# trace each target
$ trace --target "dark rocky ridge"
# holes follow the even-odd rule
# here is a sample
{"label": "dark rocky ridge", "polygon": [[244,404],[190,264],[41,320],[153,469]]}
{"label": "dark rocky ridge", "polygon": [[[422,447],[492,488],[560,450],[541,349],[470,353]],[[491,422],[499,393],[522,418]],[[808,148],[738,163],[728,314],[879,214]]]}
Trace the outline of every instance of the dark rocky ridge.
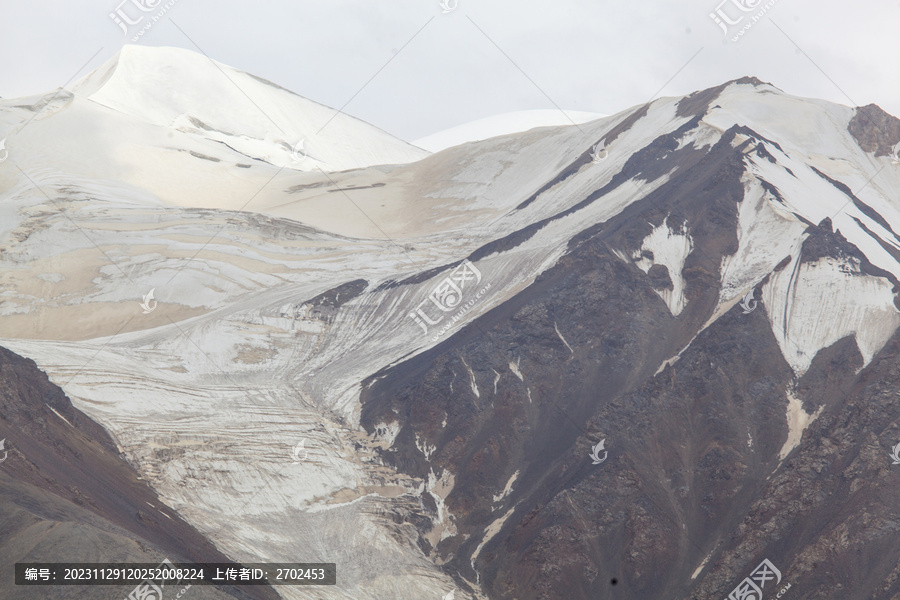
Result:
{"label": "dark rocky ridge", "polygon": [[[97,586],[89,588],[61,587],[14,587],[11,575],[14,562],[158,562],[167,557],[173,562],[231,562],[201,534],[166,506],[152,489],[120,455],[114,442],[102,427],[74,407],[68,398],[32,361],[0,347],[0,439],[6,438],[7,459],[0,466],[0,527],[3,531],[0,565],[7,575],[0,579],[0,597],[20,599],[86,597],[93,599],[121,598],[128,593],[119,586]],[[223,589],[194,586],[190,590],[191,598],[269,600],[279,598],[272,588],[260,586]]]}
{"label": "dark rocky ridge", "polygon": [[[634,176],[646,181],[673,172],[670,182],[608,221],[586,229],[570,241],[568,254],[515,298],[496,308],[431,350],[375,375],[364,384],[362,423],[371,433],[377,423],[398,421],[402,429],[382,459],[417,478],[445,469],[455,475],[455,486],[445,501],[459,533],[432,547],[424,538],[429,526],[418,520],[423,545],[463,587],[477,579],[491,600],[670,598],[722,599],[766,557],[779,568],[793,598],[900,599],[900,537],[894,534],[900,511],[893,499],[900,490],[900,472],[890,472],[889,447],[900,440],[899,334],[861,372],[862,358],[853,338],[845,338],[819,352],[808,371],[798,379],[782,356],[763,309],[745,316],[736,306],[698,335],[717,304],[720,260],[736,251],[737,204],[742,201],[743,153],[751,144],[759,157],[774,160],[763,144],[778,145],[744,127],[733,127],[709,152],[672,146],[678,135],[664,135],[634,156],[608,185],[580,202],[598,201],[607,190]],[[646,274],[611,252],[637,253],[650,230],[666,221],[672,231],[688,230],[695,245],[684,266],[687,308],[675,319],[652,288],[663,289],[672,278],[660,269]],[[808,228],[800,261],[826,256],[857,260],[863,273],[896,282],[890,274],[873,265],[826,220]],[[822,412],[783,463],[778,454],[788,438],[788,393],[799,399],[807,413]],[[543,224],[539,223],[472,254],[473,259],[517,245]],[[610,459],[595,466],[588,457],[591,447],[604,438]],[[481,548],[486,526],[508,514],[495,536]],[[716,94],[700,94],[690,112],[706,110]],[[494,502],[514,473],[518,474],[509,496]],[[421,513],[435,515],[436,504],[425,494]],[[437,448],[427,461],[417,442]],[[680,353],[679,361],[657,372],[662,362]],[[751,139],[731,148],[738,132]]]}
{"label": "dark rocky ridge", "polygon": [[876,157],[888,155],[894,145],[900,142],[900,119],[889,114],[875,104],[871,104],[856,108],[854,115],[848,125],[848,131],[856,140],[861,148],[867,152],[873,152]]}
{"label": "dark rocky ridge", "polygon": [[[637,202],[623,214],[574,238],[568,255],[517,298],[487,315],[473,327],[485,333],[472,341],[451,340],[401,369],[391,371],[365,394],[363,419],[367,427],[392,418],[394,408],[408,420],[386,459],[413,475],[424,476],[429,468],[447,467],[457,475],[456,486],[447,501],[461,534],[471,534],[483,528],[492,513],[491,499],[517,469],[522,471],[514,488],[530,490],[528,496],[514,492],[497,511],[517,505],[516,515],[524,514],[547,493],[554,495],[566,486],[554,479],[560,457],[586,435],[585,425],[600,405],[628,393],[653,374],[662,361],[677,353],[690,339],[714,307],[718,291],[710,279],[722,251],[735,248],[736,202],[740,197],[741,147],[730,148],[730,138],[720,144],[720,151],[704,154],[674,177],[681,183]],[[678,323],[654,293],[644,272],[625,264],[608,250],[609,245],[635,251],[650,229],[666,220],[674,230],[684,223],[687,210],[705,212],[717,206],[725,212],[705,221],[709,231],[693,231],[700,252],[691,255],[684,271],[692,301]],[[473,397],[462,402],[447,390],[464,362],[472,366],[479,389],[491,390],[494,373],[501,373],[497,395],[481,401]],[[470,570],[468,558],[479,542],[477,536],[457,547],[461,537],[453,537],[437,547],[440,555],[463,573]],[[518,362],[522,373],[539,375],[529,403],[527,385],[510,374],[509,362]],[[438,449],[428,466],[415,445],[415,433]],[[715,183],[701,186],[692,169],[720,174]],[[554,330],[556,325],[576,352],[570,352]],[[442,432],[440,425],[445,413],[449,425]],[[522,588],[510,592],[525,599]]]}

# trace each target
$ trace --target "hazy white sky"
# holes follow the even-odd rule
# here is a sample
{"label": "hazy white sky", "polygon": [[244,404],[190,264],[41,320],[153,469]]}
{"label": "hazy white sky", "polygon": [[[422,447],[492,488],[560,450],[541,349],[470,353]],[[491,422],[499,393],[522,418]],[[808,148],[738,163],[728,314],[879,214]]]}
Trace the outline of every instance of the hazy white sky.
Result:
{"label": "hazy white sky", "polygon": [[[661,95],[681,95],[745,75],[754,75],[794,95],[821,98],[850,106],[874,103],[900,117],[900,0],[877,0],[848,3],[831,0],[633,0],[613,2],[606,0],[444,0],[457,8],[444,14],[438,0],[265,0],[261,1],[205,0],[0,0],[0,97],[13,97],[49,92],[103,64],[125,43],[198,49],[218,61],[269,79],[303,96],[352,114],[407,140],[490,115],[517,110],[555,107],[611,114]],[[144,18],[125,35],[109,15],[118,9],[131,19]],[[710,16],[718,8],[723,17],[739,22],[726,36]],[[128,40],[168,4],[172,6],[136,43]],[[760,11],[766,11],[735,43],[729,40]],[[136,5],[154,8],[144,13]]]}

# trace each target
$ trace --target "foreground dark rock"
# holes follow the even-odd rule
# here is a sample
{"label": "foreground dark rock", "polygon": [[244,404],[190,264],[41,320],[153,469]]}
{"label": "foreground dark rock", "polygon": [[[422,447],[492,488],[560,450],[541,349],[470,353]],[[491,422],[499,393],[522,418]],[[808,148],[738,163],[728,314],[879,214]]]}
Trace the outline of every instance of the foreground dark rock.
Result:
{"label": "foreground dark rock", "polygon": [[[62,391],[32,361],[0,347],[0,439],[6,438],[7,459],[0,465],[0,529],[4,532],[0,549],[1,565],[5,572],[0,598],[26,600],[82,597],[100,600],[107,598],[121,600],[133,586],[49,587],[15,587],[12,573],[15,562],[161,562],[164,557],[173,562],[231,562],[204,537],[168,508],[120,455],[115,444],[103,428],[74,407]],[[234,598],[261,600],[278,598],[270,587],[257,587],[222,590],[209,586],[193,586],[189,592],[191,598],[215,599]]]}

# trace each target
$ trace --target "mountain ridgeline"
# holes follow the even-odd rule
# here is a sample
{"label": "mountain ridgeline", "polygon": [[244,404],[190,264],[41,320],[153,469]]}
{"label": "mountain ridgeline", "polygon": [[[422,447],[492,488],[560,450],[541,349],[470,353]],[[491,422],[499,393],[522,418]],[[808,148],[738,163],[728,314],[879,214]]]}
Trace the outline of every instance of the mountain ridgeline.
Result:
{"label": "mountain ridgeline", "polygon": [[[433,154],[263,80],[180,49],[130,47],[66,92],[0,102],[0,123],[9,157],[0,164],[0,286],[0,346],[7,459],[0,464],[1,556],[18,560],[63,560],[87,551],[99,560],[217,557],[250,562],[335,562],[335,586],[189,590],[195,596],[354,600],[587,600],[773,598],[900,600],[900,372],[900,121],[874,105],[854,108],[794,96],[750,76],[682,97],[666,97],[576,126],[547,126],[457,145]],[[49,598],[66,598],[66,588],[42,588]]]}

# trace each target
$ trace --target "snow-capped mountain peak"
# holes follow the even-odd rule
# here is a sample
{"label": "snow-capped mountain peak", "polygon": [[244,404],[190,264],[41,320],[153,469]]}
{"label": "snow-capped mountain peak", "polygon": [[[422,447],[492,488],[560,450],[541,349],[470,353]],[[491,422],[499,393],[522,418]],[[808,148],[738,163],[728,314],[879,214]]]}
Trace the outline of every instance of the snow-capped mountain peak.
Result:
{"label": "snow-capped mountain peak", "polygon": [[307,170],[317,167],[333,171],[379,164],[397,164],[418,160],[429,154],[358,119],[307,99],[273,83],[214,61],[204,55],[180,48],[125,45],[116,56],[74,85],[73,93],[116,111],[159,126],[169,127],[224,144],[245,155],[283,166]]}

